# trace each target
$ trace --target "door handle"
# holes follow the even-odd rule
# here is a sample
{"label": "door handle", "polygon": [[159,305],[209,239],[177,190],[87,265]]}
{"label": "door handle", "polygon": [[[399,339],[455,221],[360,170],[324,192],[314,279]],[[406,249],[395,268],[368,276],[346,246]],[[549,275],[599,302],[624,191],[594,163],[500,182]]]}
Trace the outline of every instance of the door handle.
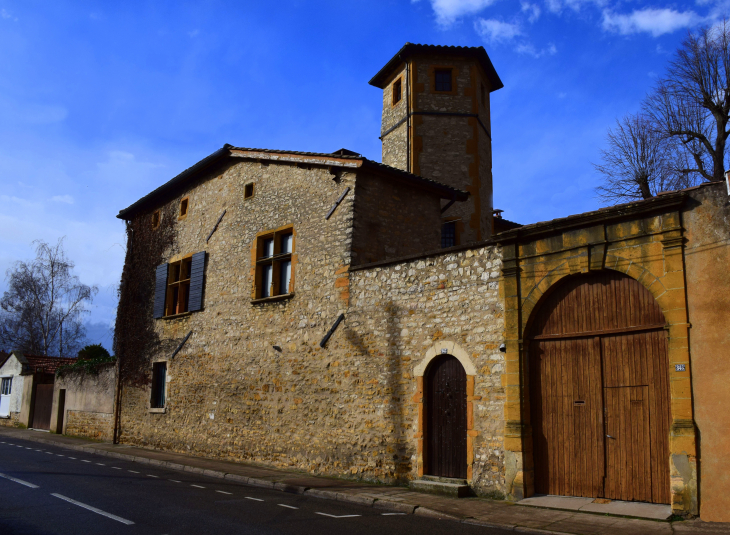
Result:
{"label": "door handle", "polygon": [[613,439],[614,439],[616,438],[608,434],[606,434],[606,437]]}

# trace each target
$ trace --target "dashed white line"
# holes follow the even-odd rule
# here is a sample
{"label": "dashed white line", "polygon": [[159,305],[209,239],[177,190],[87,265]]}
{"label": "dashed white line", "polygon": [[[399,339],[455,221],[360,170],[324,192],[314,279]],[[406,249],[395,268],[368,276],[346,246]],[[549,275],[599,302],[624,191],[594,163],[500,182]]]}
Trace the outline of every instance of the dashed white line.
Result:
{"label": "dashed white line", "polygon": [[132,470],[128,470],[128,472],[139,474],[140,472]]}
{"label": "dashed white line", "polygon": [[158,476],[149,474],[145,474],[149,477],[156,478],[158,478]]}
{"label": "dashed white line", "polygon": [[292,509],[298,509],[297,507],[289,506],[291,505],[281,504],[276,504],[279,506]]}
{"label": "dashed white line", "polygon": [[112,467],[112,469],[122,470],[121,469],[120,467]]}
{"label": "dashed white line", "polygon": [[105,464],[101,463],[94,463],[100,466],[106,466]]}
{"label": "dashed white line", "polygon": [[181,481],[175,480],[170,479],[169,481],[177,483],[181,483]]}
{"label": "dashed white line", "polygon": [[203,489],[206,488],[206,487],[198,485],[192,484],[190,485],[193,487],[199,488]]}
{"label": "dashed white line", "polygon": [[359,517],[362,515],[340,515],[340,516],[328,514],[320,512],[315,512],[315,514],[316,514],[333,518],[344,518]]}
{"label": "dashed white line", "polygon": [[51,452],[44,452],[50,455],[55,455]]}
{"label": "dashed white line", "polygon": [[255,501],[263,502],[265,500],[251,497],[245,497],[245,499],[247,499]]}
{"label": "dashed white line", "polygon": [[400,515],[404,515],[407,513],[382,513],[382,516],[393,516]]}
{"label": "dashed white line", "polygon": [[9,480],[20,484],[31,488],[40,488],[36,485],[28,482],[0,473],[0,477],[4,478]]}
{"label": "dashed white line", "polygon": [[85,462],[89,463],[92,461],[86,460],[81,460],[81,462]]}
{"label": "dashed white line", "polygon": [[133,525],[134,522],[112,514],[91,506],[56,493],[52,493],[51,495],[58,498],[78,506],[96,513],[106,517],[128,525]]}
{"label": "dashed white line", "polygon": [[60,454],[56,454],[57,456],[64,457],[64,455]]}
{"label": "dashed white line", "polygon": [[76,460],[76,458],[74,457],[69,456],[68,458],[71,459]]}
{"label": "dashed white line", "polygon": [[216,492],[228,495],[231,495],[232,493],[224,491],[218,490],[216,490]]}

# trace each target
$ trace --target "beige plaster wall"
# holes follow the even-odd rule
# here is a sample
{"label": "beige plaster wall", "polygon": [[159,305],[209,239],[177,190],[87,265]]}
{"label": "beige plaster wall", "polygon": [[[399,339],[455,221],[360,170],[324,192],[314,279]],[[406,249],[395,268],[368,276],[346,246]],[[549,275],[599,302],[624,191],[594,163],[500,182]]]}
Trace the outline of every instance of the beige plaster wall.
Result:
{"label": "beige plaster wall", "polygon": [[690,343],[694,405],[694,416],[698,433],[699,459],[699,494],[700,516],[705,521],[730,522],[730,411],[726,410],[730,403],[730,280],[730,204],[725,184],[720,183],[703,187],[692,192],[683,213],[683,221],[686,231],[685,257],[688,313],[691,326],[689,339]]}

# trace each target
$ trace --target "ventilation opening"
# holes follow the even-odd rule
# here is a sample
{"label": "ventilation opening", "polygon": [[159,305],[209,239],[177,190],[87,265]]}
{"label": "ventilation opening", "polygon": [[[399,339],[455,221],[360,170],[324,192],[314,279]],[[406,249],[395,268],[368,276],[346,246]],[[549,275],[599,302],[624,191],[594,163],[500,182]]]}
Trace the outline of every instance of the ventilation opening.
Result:
{"label": "ventilation opening", "polygon": [[254,183],[249,183],[244,186],[244,199],[247,199],[253,197],[254,193]]}

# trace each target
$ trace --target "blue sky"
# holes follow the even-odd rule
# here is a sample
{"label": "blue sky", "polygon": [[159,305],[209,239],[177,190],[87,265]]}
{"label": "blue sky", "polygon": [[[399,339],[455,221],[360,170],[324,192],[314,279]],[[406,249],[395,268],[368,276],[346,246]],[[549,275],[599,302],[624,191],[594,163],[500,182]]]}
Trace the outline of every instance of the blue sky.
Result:
{"label": "blue sky", "polygon": [[53,2],[0,0],[0,254],[0,272],[4,273],[15,260],[32,258],[34,238],[54,242],[62,235],[82,281],[101,287],[91,310],[92,340],[110,344],[103,331],[113,322],[125,244],[124,225],[115,217],[119,210],[226,143],[242,146],[326,152],[346,147],[379,161],[380,91],[366,83],[405,42],[485,47],[506,87],[492,97],[494,201],[510,220],[531,223],[598,208],[593,190],[599,178],[593,169],[608,128],[621,115],[635,111],[687,31],[714,22],[728,12],[730,0],[667,2],[600,0],[440,0],[224,2]]}

